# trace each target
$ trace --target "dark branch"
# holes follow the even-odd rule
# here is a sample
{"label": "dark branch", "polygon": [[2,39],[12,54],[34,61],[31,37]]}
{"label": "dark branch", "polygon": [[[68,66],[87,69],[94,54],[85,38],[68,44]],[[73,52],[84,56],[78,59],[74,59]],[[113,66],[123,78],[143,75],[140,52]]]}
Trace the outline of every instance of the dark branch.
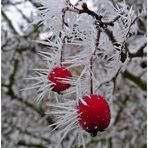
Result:
{"label": "dark branch", "polygon": [[134,83],[140,88],[145,91],[147,90],[147,86],[145,82],[142,80],[141,80],[139,76],[136,76],[126,70],[126,71],[122,73],[123,77],[126,78]]}
{"label": "dark branch", "polygon": [[16,30],[11,21],[3,10],[1,11],[2,15],[10,27],[14,34],[19,34]]}
{"label": "dark branch", "polygon": [[147,44],[146,42],[143,46],[141,46],[139,50],[135,53],[130,53],[129,51],[129,57],[131,58],[142,57],[146,56],[145,57],[148,55],[144,52],[144,48],[148,45]]}

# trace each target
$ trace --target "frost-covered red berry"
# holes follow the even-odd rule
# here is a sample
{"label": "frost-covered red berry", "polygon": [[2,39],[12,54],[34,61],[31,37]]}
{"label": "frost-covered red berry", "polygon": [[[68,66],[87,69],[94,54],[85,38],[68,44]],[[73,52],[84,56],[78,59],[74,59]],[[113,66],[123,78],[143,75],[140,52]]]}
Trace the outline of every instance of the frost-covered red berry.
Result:
{"label": "frost-covered red berry", "polygon": [[71,85],[67,83],[63,82],[62,82],[64,78],[68,78],[72,77],[72,76],[71,72],[67,69],[63,67],[56,67],[49,73],[48,78],[48,80],[52,82],[54,84],[52,85],[53,89],[52,90],[56,92],[60,92],[65,90],[69,88]]}
{"label": "frost-covered red berry", "polygon": [[82,128],[89,133],[91,133],[92,136],[96,136],[98,131],[102,132],[106,128],[107,128],[110,122],[111,116],[110,110],[109,106],[107,102],[102,96],[94,95],[93,94],[89,96],[85,96],[84,95],[83,100],[88,104],[86,105],[81,102],[78,103],[77,108],[79,115],[79,123]]}

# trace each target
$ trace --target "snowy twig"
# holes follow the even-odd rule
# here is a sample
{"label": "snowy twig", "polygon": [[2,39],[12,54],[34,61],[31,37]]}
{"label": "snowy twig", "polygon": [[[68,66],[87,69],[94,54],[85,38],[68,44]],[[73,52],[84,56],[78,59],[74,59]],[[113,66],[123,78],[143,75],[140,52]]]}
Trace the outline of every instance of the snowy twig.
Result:
{"label": "snowy twig", "polygon": [[90,59],[90,91],[92,95],[93,93],[93,82],[92,77],[93,77],[92,73],[93,67],[93,59],[96,54],[97,49],[99,44],[100,36],[101,31],[99,29],[97,32],[96,43],[94,51]]}

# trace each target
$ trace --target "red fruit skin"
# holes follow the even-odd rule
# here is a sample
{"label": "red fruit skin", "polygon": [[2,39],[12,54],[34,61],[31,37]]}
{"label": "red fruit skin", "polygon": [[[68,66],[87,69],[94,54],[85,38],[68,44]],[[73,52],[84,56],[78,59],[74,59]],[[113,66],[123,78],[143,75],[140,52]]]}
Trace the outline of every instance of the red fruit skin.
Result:
{"label": "red fruit skin", "polygon": [[[49,81],[53,82],[52,88],[53,86],[53,91],[58,92],[59,92],[63,91],[67,89],[72,85],[62,82],[64,80],[61,80],[64,78],[68,78],[72,77],[72,76],[71,72],[67,69],[63,67],[57,67],[55,68],[49,73],[48,78]],[[59,78],[63,78],[61,79]]]}
{"label": "red fruit skin", "polygon": [[89,133],[94,133],[94,134],[98,132],[99,130],[100,132],[104,131],[104,129],[108,127],[110,122],[111,116],[110,109],[108,104],[106,100],[101,96],[93,95],[89,95],[91,96],[84,96],[83,99],[87,104],[88,105],[85,105],[82,103],[80,101],[77,107],[79,115],[79,123],[82,128]]}
{"label": "red fruit skin", "polygon": [[141,61],[140,65],[142,69],[143,68],[146,68],[147,66],[147,61],[143,61],[145,60]]}

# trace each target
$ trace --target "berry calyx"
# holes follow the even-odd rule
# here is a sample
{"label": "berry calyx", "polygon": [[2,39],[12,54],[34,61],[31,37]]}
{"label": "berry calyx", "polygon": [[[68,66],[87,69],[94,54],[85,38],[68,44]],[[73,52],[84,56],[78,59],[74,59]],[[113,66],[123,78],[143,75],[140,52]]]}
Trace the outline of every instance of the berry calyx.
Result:
{"label": "berry calyx", "polygon": [[107,102],[104,98],[104,97],[96,95],[91,94],[90,96],[85,96],[84,95],[83,100],[88,104],[86,105],[81,102],[78,103],[77,108],[79,116],[79,123],[82,128],[93,136],[93,137],[96,136],[98,131],[102,132],[103,131],[108,127],[110,122],[111,116],[110,110],[109,106]]}
{"label": "berry calyx", "polygon": [[52,85],[53,89],[52,90],[59,93],[62,91],[63,91],[69,88],[71,85],[67,83],[61,81],[64,81],[61,79],[68,78],[72,77],[72,76],[71,72],[67,69],[63,67],[56,67],[49,73],[48,78],[48,80],[52,82],[54,84]]}

